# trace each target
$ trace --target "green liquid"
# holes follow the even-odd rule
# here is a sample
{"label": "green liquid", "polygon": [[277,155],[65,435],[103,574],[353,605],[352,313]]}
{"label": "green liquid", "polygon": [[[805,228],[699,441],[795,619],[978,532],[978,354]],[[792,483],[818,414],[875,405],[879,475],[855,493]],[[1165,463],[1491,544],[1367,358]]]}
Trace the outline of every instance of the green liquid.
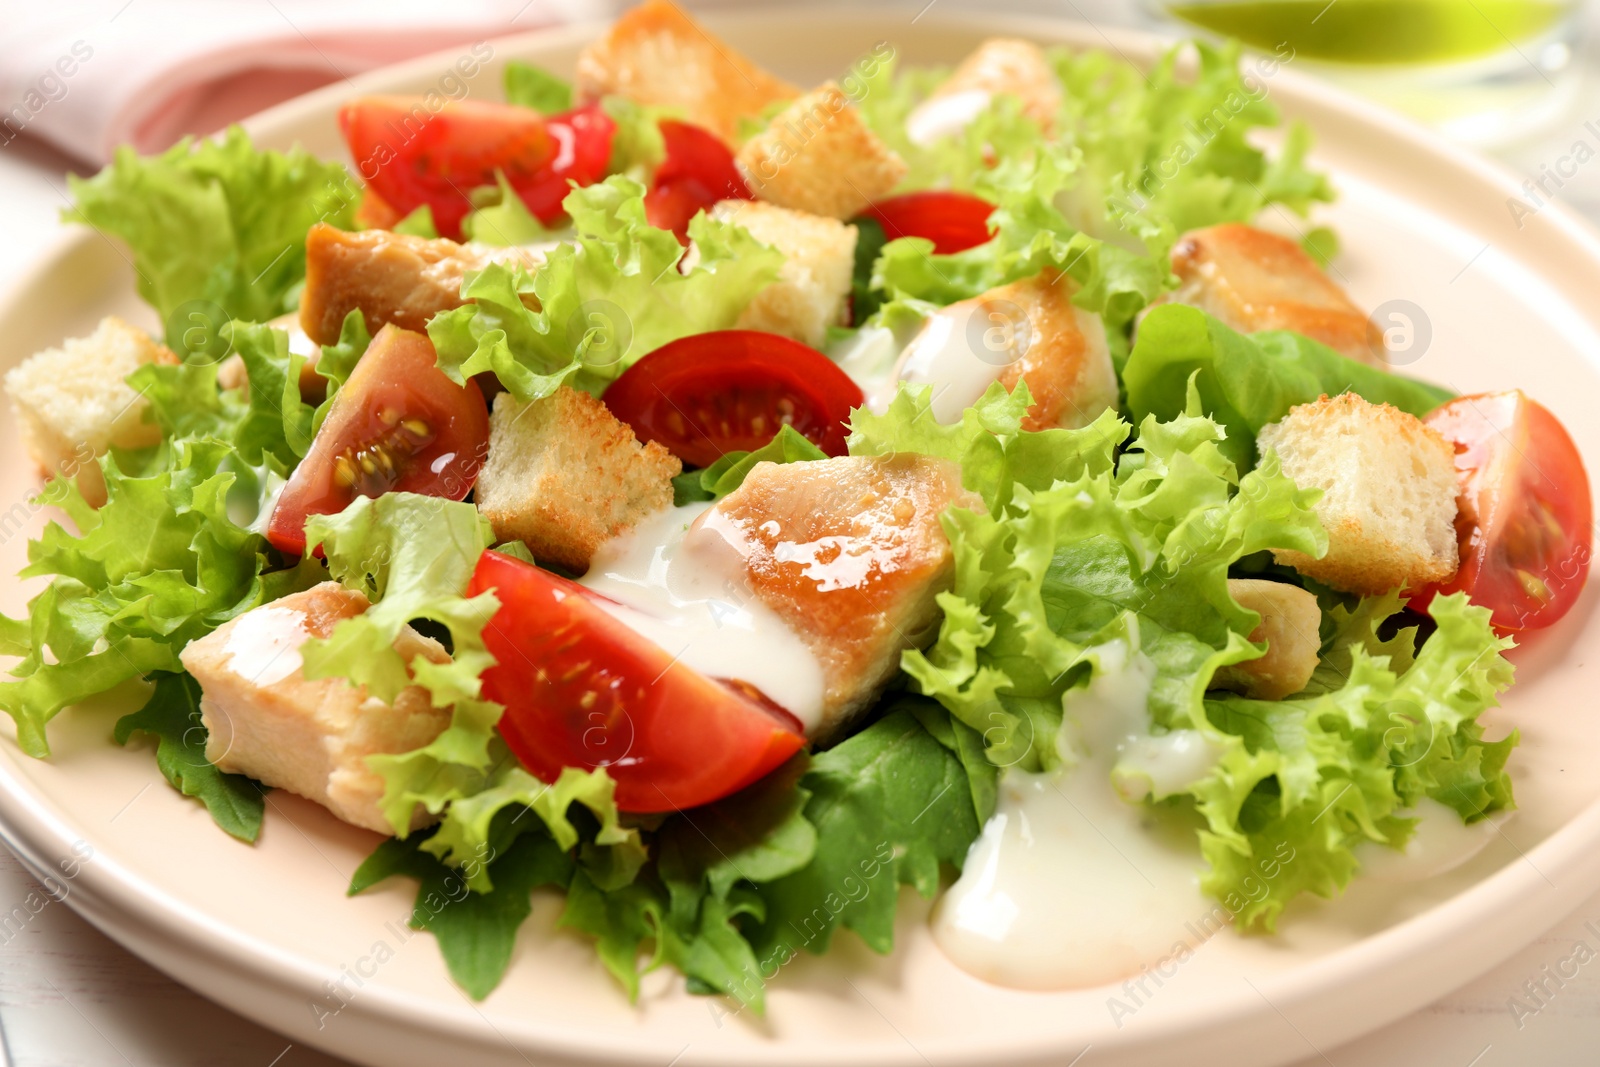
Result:
{"label": "green liquid", "polygon": [[1301,57],[1354,64],[1408,64],[1459,61],[1490,55],[1550,30],[1571,10],[1571,3],[1548,0],[1333,0],[1229,0],[1217,3],[1180,2],[1166,5],[1171,14],[1215,33],[1236,38],[1255,48],[1271,52],[1286,43]]}

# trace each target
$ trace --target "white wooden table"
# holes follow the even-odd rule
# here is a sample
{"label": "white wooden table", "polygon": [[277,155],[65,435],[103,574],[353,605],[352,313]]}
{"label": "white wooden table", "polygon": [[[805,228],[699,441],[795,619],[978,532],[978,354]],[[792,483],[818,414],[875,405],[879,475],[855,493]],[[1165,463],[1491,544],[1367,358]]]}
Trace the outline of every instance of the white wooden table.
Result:
{"label": "white wooden table", "polygon": [[[149,967],[92,928],[63,904],[50,902],[22,922],[3,920],[42,890],[11,855],[0,848],[0,1021],[4,1030],[0,1067],[7,1052],[14,1067],[337,1067],[341,1062],[257,1026],[210,1002]],[[1338,1048],[1305,1048],[1306,1058],[1292,1067],[1592,1067],[1600,1062],[1600,939],[1586,924],[1600,930],[1599,893],[1541,939],[1485,976],[1433,1005],[1360,1041]],[[0,150],[0,286],[7,284],[56,233],[66,160],[22,139]],[[1519,147],[1506,161],[1530,177],[1570,148],[1585,118],[1600,118],[1600,111],[1593,107],[1539,143]],[[1112,0],[1024,1],[1006,7],[1126,21]],[[1563,187],[1561,199],[1600,219],[1600,167]],[[1592,962],[1558,975],[1581,941],[1591,951],[1576,953]],[[1590,106],[1600,99],[1592,85],[1583,96]]]}

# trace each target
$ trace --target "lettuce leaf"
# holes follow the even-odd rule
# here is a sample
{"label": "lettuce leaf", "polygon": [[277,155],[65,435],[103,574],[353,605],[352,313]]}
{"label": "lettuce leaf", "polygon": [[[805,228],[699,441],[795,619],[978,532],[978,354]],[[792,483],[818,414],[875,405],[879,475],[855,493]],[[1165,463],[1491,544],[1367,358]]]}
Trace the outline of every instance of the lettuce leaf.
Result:
{"label": "lettuce leaf", "polygon": [[1215,726],[1242,739],[1191,792],[1209,825],[1200,838],[1209,867],[1201,885],[1227,907],[1241,926],[1273,927],[1284,906],[1301,891],[1332,898],[1359,869],[1353,846],[1366,839],[1403,847],[1416,822],[1404,814],[1425,796],[1449,806],[1470,823],[1513,806],[1512,785],[1503,768],[1518,735],[1487,743],[1476,719],[1512,681],[1512,668],[1501,653],[1513,643],[1493,634],[1487,609],[1469,604],[1463,593],[1434,599],[1429,610],[1437,628],[1411,657],[1410,633],[1380,643],[1376,628],[1398,604],[1397,598],[1380,598],[1339,641],[1344,685],[1316,696],[1269,702],[1217,694],[1205,704]]}
{"label": "lettuce leaf", "polygon": [[[688,230],[697,250],[696,263],[685,273],[680,269],[685,250],[670,232],[649,226],[645,219],[642,184],[614,175],[603,182],[573,191],[563,203],[577,231],[573,242],[559,246],[535,272],[494,264],[464,282],[461,295],[475,302],[434,317],[427,329],[439,353],[439,366],[456,381],[490,370],[519,400],[542,398],[564,382],[597,393],[647,352],[682,336],[731,327],[754,295],[776,278],[783,257],[736,226],[698,215]],[[540,311],[529,310],[520,299],[524,292],[537,295]]]}
{"label": "lettuce leaf", "polygon": [[117,720],[113,737],[118,745],[126,745],[135,733],[147,733],[157,740],[156,757],[159,769],[172,787],[202,803],[222,830],[243,841],[253,843],[258,837],[263,819],[265,787],[246,776],[221,772],[206,758],[207,733],[201,718],[199,684],[188,673],[156,673],[150,698],[142,708]]}
{"label": "lettuce leaf", "polygon": [[674,477],[675,505],[680,506],[693,502],[717,500],[738,488],[752,469],[760,462],[789,463],[825,459],[827,454],[786,423],[769,443],[751,452],[737,451],[726,453],[709,467],[685,472]]}
{"label": "lettuce leaf", "polygon": [[[100,460],[107,486],[107,503],[98,510],[87,505],[73,482],[55,479],[41,497],[64,510],[78,534],[53,521],[29,548],[29,564],[22,576],[53,575],[50,585],[28,604],[28,619],[0,621],[0,645],[23,659],[11,668],[12,681],[0,682],[0,705],[16,720],[19,745],[32,756],[48,755],[44,724],[65,707],[151,672],[183,670],[177,656],[184,646],[244,611],[315,581],[316,564],[264,575],[268,548],[262,536],[251,527],[275,471],[270,460],[260,468],[248,467],[230,444],[206,437],[165,442],[148,457],[107,455]],[[123,463],[144,469],[124,474]]]}
{"label": "lettuce leaf", "polygon": [[1137,337],[1122,374],[1129,409],[1135,419],[1170,418],[1185,408],[1192,378],[1199,391],[1203,410],[1228,431],[1222,450],[1242,470],[1255,462],[1254,438],[1261,428],[1286,416],[1291,407],[1348,391],[1422,417],[1455,394],[1442,388],[1362,364],[1298,334],[1276,330],[1244,336],[1196,308],[1173,304],[1154,308],[1140,322]]}
{"label": "lettuce leaf", "polygon": [[[974,447],[992,456],[978,482],[1008,480],[987,490],[990,514],[952,508],[943,519],[956,556],[954,589],[939,596],[944,615],[938,641],[926,651],[908,651],[902,665],[922,689],[986,739],[991,763],[1049,770],[1061,759],[1053,738],[1060,724],[1062,694],[1078,682],[1087,651],[1128,612],[1138,615],[1142,648],[1158,667],[1150,706],[1156,722],[1165,729],[1204,725],[1202,696],[1215,668],[1260,654],[1247,638],[1260,618],[1236,604],[1226,590],[1228,567],[1243,556],[1269,548],[1292,548],[1316,556],[1325,551],[1326,538],[1311,508],[1317,494],[1298,490],[1272,460],[1241,478],[1221,451],[1223,430],[1201,415],[1193,392],[1186,412],[1167,424],[1148,417],[1125,454],[1114,456],[1128,429],[1112,414],[1086,429],[1032,434],[1009,427],[991,437],[972,430]],[[907,437],[926,436],[929,423],[903,393],[886,417]],[[998,408],[1004,393],[992,389],[980,408]],[[976,424],[984,415],[976,408],[966,414]]]}
{"label": "lettuce leaf", "polygon": [[[492,592],[469,598],[464,594],[477,560],[494,537],[474,505],[407,493],[389,493],[376,498],[359,497],[339,514],[313,516],[306,525],[308,549],[321,545],[332,577],[373,602],[367,613],[340,622],[326,639],[309,639],[301,649],[307,678],[344,677],[388,702],[410,683],[426,689],[435,707],[453,706],[451,723],[432,743],[407,753],[369,757],[369,764],[386,782],[382,811],[398,835],[406,835],[417,803],[436,815],[450,802],[483,788],[491,761],[490,742],[502,708],[480,698],[480,674],[495,661],[483,643],[482,630],[499,606]],[[403,626],[422,618],[447,628],[451,641],[451,661],[438,665],[419,654],[408,663],[393,645]]]}
{"label": "lettuce leaf", "polygon": [[533,109],[547,115],[555,114],[568,110],[573,106],[574,92],[570,83],[522,60],[512,59],[507,62],[503,76],[504,94],[508,103]]}
{"label": "lettuce leaf", "polygon": [[[177,343],[192,320],[174,318],[187,302],[204,301],[221,308],[221,314],[198,309],[214,328],[231,319],[261,322],[293,309],[293,293],[305,273],[304,238],[309,227],[320,220],[349,230],[359,190],[342,164],[322,162],[300,147],[284,153],[255,149],[241,127],[233,126],[219,140],[186,139],[159,155],[142,158],[125,146],[110,164],[91,179],[67,178],[75,205],[63,215],[121,239],[132,250],[140,295],[159,312],[172,346],[182,353],[194,347]],[[217,356],[208,337],[202,347]]]}
{"label": "lettuce leaf", "polygon": [[[1119,243],[1136,237],[1150,254],[1164,257],[1177,233],[1225,221],[1250,221],[1267,205],[1280,202],[1303,216],[1314,202],[1333,199],[1327,177],[1308,170],[1304,158],[1311,138],[1303,126],[1292,127],[1275,161],[1251,143],[1256,130],[1276,126],[1280,119],[1261,82],[1240,73],[1240,45],[1196,41],[1173,47],[1146,75],[1105,51],[1053,52],[1052,61],[1064,89],[1061,130],[1080,150],[1078,165],[1061,202],[1074,227]],[[1180,74],[1181,59],[1191,47],[1197,62],[1193,78]]]}

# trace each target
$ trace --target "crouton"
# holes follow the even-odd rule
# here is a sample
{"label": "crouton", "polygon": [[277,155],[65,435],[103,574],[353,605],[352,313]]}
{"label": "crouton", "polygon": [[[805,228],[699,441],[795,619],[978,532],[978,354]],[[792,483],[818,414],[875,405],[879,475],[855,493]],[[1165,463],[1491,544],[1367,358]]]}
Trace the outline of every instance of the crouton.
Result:
{"label": "crouton", "polygon": [[[1078,285],[1067,275],[1051,270],[948,306],[929,318],[901,355],[892,380],[932,386],[932,415],[941,423],[956,423],[994,380],[1011,390],[1025,380],[1034,399],[1022,424],[1026,430],[1084,427],[1117,402],[1118,387],[1101,318],[1072,304]],[[874,407],[883,407],[892,396],[874,397]]]}
{"label": "crouton", "polygon": [[1309,682],[1319,660],[1321,611],[1315,595],[1287,582],[1229,578],[1227,583],[1229,594],[1243,607],[1261,615],[1261,621],[1248,637],[1253,644],[1267,643],[1268,651],[1256,659],[1218,669],[1211,687],[1232,690],[1254,699],[1279,700],[1301,691]]}
{"label": "crouton", "polygon": [[160,427],[145,420],[148,403],[125,379],[141,366],[149,363],[176,364],[179,357],[146,334],[115,317],[106,317],[90,336],[66,340],[61,347],[40,351],[5,374],[5,389],[18,419],[24,444],[43,476],[73,479],[87,502],[96,508],[106,501],[104,476],[95,459],[112,447],[134,450],[160,441]]}
{"label": "crouton", "polygon": [[1047,133],[1053,129],[1062,101],[1061,87],[1048,60],[1035,44],[1017,39],[991,38],[981,43],[906,119],[907,134],[914,143],[926,144],[946,135],[957,133],[990,106],[995,96],[1013,96],[1021,102],[1023,113],[1036,122]]}
{"label": "crouton", "polygon": [[525,404],[506,392],[496,396],[491,417],[488,455],[477,480],[475,500],[500,540],[522,540],[538,560],[580,572],[586,570],[596,546],[626,530],[645,517],[673,504],[672,478],[681,472],[681,462],[656,441],[641,445],[632,430],[589,394],[563,386],[550,396]]}
{"label": "crouton", "polygon": [[940,613],[935,598],[953,582],[953,556],[939,517],[950,505],[981,507],[976,495],[962,488],[960,467],[946,460],[910,453],[873,457],[845,457],[794,464],[757,463],[741,485],[701,517],[700,531],[720,534],[743,561],[750,590],[804,641],[822,666],[825,687],[822,719],[806,732],[815,740],[825,743],[873,701],[898,670],[902,650],[927,644],[936,634]]}
{"label": "crouton", "polygon": [[667,0],[648,0],[617,18],[607,33],[581,51],[576,64],[576,85],[583,98],[591,100],[613,93],[647,105],[670,109],[735,145],[740,119],[760,117],[771,105],[798,96],[797,88],[767,72],[706,31],[685,12]]}
{"label": "crouton", "polygon": [[[425,689],[406,686],[390,705],[343,678],[306,679],[299,649],[309,637],[328,638],[338,622],[364,613],[370,605],[365,597],[334,582],[326,582],[246,612],[183,649],[180,661],[202,686],[201,718],[208,732],[206,759],[224,772],[242,774],[321,804],[343,821],[387,835],[393,831],[380,809],[384,781],[366,765],[369,755],[407,752],[432,742],[449,724],[451,709],[433,707]],[[449,661],[440,644],[406,627],[394,645],[408,663],[420,655],[437,664]],[[412,823],[414,828],[432,820],[419,808]]]}
{"label": "crouton", "polygon": [[1413,588],[1452,577],[1459,563],[1455,521],[1457,510],[1457,477],[1453,447],[1420,420],[1387,404],[1374,405],[1357,395],[1348,393],[1295,407],[1281,421],[1263,428],[1256,442],[1261,453],[1276,452],[1285,474],[1301,487],[1322,489],[1323,497],[1314,507],[1328,533],[1329,550],[1320,560],[1292,551],[1275,551],[1276,559],[1305,575],[1342,590],[1369,596],[1398,587]]}
{"label": "crouton", "polygon": [[821,347],[828,327],[847,322],[857,236],[856,229],[839,221],[749,200],[726,200],[714,206],[711,217],[740,225],[759,241],[780,250],[786,258],[777,281],[763,289],[746,308],[738,322],[739,327],[778,333],[814,347]]}
{"label": "crouton", "polygon": [[378,230],[347,232],[320,222],[309,230],[306,241],[307,273],[300,308],[300,323],[308,338],[319,345],[336,343],[346,314],[359,307],[371,334],[390,323],[411,331],[424,332],[428,321],[437,313],[463,305],[460,293],[463,276],[492,262],[519,263],[531,270],[543,261],[541,253],[519,246],[501,247],[424,238]]}
{"label": "crouton", "polygon": [[1227,223],[1185,233],[1172,250],[1172,266],[1181,286],[1163,300],[1196,306],[1244,334],[1279,329],[1301,333],[1351,358],[1380,368],[1388,365],[1381,331],[1293,240],[1240,223]]}
{"label": "crouton", "polygon": [[737,161],[754,196],[779,206],[840,219],[852,218],[874,201],[890,193],[905,175],[908,166],[865,125],[845,93],[832,81],[793,102],[738,151]]}

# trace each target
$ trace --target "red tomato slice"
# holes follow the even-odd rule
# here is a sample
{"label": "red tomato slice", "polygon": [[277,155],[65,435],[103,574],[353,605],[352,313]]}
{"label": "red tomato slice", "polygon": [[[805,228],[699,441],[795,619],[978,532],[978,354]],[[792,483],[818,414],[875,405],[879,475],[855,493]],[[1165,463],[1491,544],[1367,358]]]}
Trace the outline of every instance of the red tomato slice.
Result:
{"label": "red tomato slice", "polygon": [[878,222],[889,240],[911,236],[933,240],[935,254],[952,254],[983,244],[991,239],[988,221],[996,206],[972,194],[938,190],[929,190],[909,193],[879,201],[868,208],[863,215]]}
{"label": "red tomato slice", "polygon": [[547,223],[559,217],[570,180],[586,185],[604,176],[616,124],[595,104],[547,119],[531,109],[481,101],[452,101],[431,112],[415,98],[381,96],[361,98],[340,109],[339,124],[362,177],[399,218],[427,204],[440,235],[460,239],[460,221],[472,208],[468,195],[473,188],[494,184],[496,171],[501,171],[532,212]]}
{"label": "red tomato slice", "polygon": [[751,194],[735,163],[733,153],[720,138],[698,126],[671,119],[658,123],[665,143],[665,155],[655,174],[651,188],[645,198],[647,219],[652,226],[673,231],[683,243],[687,243],[687,225],[696,213],[726,199],[751,199]]}
{"label": "red tomato slice", "polygon": [[601,597],[575,583],[509,556],[488,550],[481,557],[468,589],[469,596],[493,589],[502,605],[483,632],[486,645],[498,663],[483,674],[483,694],[506,707],[498,728],[513,752],[531,773],[553,783],[564,767],[605,767],[616,784],[615,800],[621,810],[651,812],[693,808],[738,791],[781,765],[805,743],[797,721],[750,686],[708,678],[631,630],[604,610]]}
{"label": "red tomato slice", "polygon": [[864,403],[861,388],[824,354],[780,335],[751,330],[728,330],[695,335],[670,342],[641,358],[609,387],[602,398],[615,415],[632,427],[642,442],[657,441],[689,464],[706,467],[728,451],[752,451],[768,443],[786,423],[833,457],[845,454],[845,422],[852,408]]}
{"label": "red tomato slice", "polygon": [[1545,627],[1559,620],[1575,603],[1586,580],[1591,556],[1592,508],[1589,482],[1576,446],[1555,415],[1517,391],[1458,398],[1430,413],[1425,422],[1456,445],[1460,492],[1457,528],[1461,559],[1459,572],[1449,583],[1423,591],[1412,604],[1423,608],[1434,595],[1464,590],[1473,602],[1491,609],[1494,627],[1503,634]]}
{"label": "red tomato slice", "polygon": [[296,468],[279,497],[267,530],[268,541],[286,554],[303,555],[306,545],[304,526],[309,515],[338,513],[358,496],[374,497],[390,491],[403,491],[460,500],[472,489],[487,450],[488,430],[487,407],[476,384],[456,385],[436,366],[436,353],[427,336],[386,325],[380,330],[337,395],[305,458]]}

